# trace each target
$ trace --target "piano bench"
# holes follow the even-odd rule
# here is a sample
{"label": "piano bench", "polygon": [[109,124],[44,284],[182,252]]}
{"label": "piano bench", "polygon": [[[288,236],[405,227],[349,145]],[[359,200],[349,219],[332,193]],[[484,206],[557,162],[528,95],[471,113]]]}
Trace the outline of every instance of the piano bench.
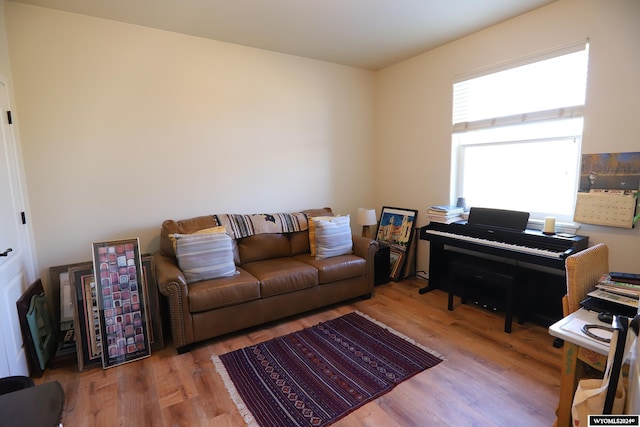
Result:
{"label": "piano bench", "polygon": [[448,266],[449,270],[448,310],[453,312],[453,302],[454,294],[459,293],[463,305],[467,298],[465,286],[456,286],[458,282],[465,282],[466,286],[470,282],[475,282],[485,289],[491,287],[500,289],[504,294],[504,309],[505,315],[504,332],[510,333],[512,328],[512,323],[514,308],[514,298],[518,303],[516,309],[519,319],[519,324],[523,323],[521,312],[521,299],[519,290],[516,288],[518,273],[516,268],[510,265],[494,261],[468,257],[451,259]]}

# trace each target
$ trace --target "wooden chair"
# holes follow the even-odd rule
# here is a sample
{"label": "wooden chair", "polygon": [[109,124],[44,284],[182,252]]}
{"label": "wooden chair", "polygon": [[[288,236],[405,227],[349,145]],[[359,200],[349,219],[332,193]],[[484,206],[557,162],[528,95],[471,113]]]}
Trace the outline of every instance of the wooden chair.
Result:
{"label": "wooden chair", "polygon": [[609,272],[609,250],[607,245],[600,243],[570,256],[565,259],[567,294],[562,298],[563,316],[566,316],[576,311],[580,308],[580,302],[587,297],[587,293],[593,290],[599,278],[604,274]]}
{"label": "wooden chair", "polygon": [[[592,291],[601,275],[609,272],[609,253],[608,246],[604,244],[597,244],[573,255],[567,257],[565,261],[567,294],[562,298],[563,316],[567,316],[580,308],[580,302],[586,298],[588,292]],[[571,405],[576,388],[578,378],[599,376],[603,374],[594,374],[595,371],[590,371],[589,366],[600,372],[607,363],[606,357],[585,348],[569,343],[564,343],[563,355],[564,361],[574,361],[567,366],[564,366],[561,372],[560,399],[556,413],[558,417],[553,426],[571,426]]]}

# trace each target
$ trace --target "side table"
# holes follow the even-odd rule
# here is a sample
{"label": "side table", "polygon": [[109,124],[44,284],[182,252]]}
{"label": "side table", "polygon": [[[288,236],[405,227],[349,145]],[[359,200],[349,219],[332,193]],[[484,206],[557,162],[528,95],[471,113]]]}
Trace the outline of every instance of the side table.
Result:
{"label": "side table", "polygon": [[390,281],[390,246],[379,241],[379,248],[374,257],[374,285],[380,285],[386,283]]}
{"label": "side table", "polygon": [[598,320],[597,313],[582,308],[570,314],[549,327],[549,334],[564,341],[562,367],[560,379],[560,393],[558,407],[556,411],[557,419],[555,425],[559,427],[572,427],[571,407],[577,384],[582,372],[582,365],[586,364],[600,371],[605,371],[609,349],[609,345],[595,340],[585,335],[581,329],[584,324],[597,324],[603,326],[610,326]]}

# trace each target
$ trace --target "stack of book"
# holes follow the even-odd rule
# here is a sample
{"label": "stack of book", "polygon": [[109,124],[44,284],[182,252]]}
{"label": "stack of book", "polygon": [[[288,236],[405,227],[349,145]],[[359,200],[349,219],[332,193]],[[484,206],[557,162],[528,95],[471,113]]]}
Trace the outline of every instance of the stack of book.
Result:
{"label": "stack of book", "polygon": [[637,308],[640,297],[640,281],[629,279],[621,279],[611,275],[612,274],[603,274],[596,285],[596,289],[588,294],[590,296],[628,306]]}
{"label": "stack of book", "polygon": [[461,214],[464,212],[464,208],[460,207],[442,205],[444,206],[432,206],[428,209],[427,213],[427,217],[430,221],[434,222],[438,222],[448,224],[461,220],[462,220]]}

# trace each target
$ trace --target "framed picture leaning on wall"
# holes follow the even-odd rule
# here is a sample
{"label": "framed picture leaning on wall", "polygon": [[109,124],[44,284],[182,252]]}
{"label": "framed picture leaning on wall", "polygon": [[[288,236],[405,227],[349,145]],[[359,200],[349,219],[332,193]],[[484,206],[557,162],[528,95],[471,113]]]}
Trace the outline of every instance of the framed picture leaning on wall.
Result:
{"label": "framed picture leaning on wall", "polygon": [[[376,237],[377,241],[385,243],[391,247],[392,256],[391,275],[392,280],[397,281],[400,277],[402,271],[407,258],[407,253],[412,244],[413,232],[417,217],[418,210],[383,206],[381,212]],[[396,255],[394,258],[394,251]]]}
{"label": "framed picture leaning on wall", "polygon": [[398,281],[400,277],[401,271],[401,267],[405,261],[405,253],[396,249],[392,248],[390,252],[390,278],[394,281]]}
{"label": "framed picture leaning on wall", "polygon": [[60,324],[60,331],[66,331],[73,328],[74,316],[74,301],[73,294],[70,289],[70,285],[69,270],[76,267],[85,266],[92,263],[88,261],[56,266],[49,268],[49,285],[48,289],[51,293],[53,297],[54,320]]}
{"label": "framed picture leaning on wall", "polygon": [[95,282],[92,263],[88,262],[83,264],[78,264],[68,269],[70,286],[74,304],[74,327],[78,368],[79,371],[83,371],[93,366],[100,365],[101,361],[101,346],[102,348],[99,320],[99,313]]}
{"label": "framed picture leaning on wall", "polygon": [[377,233],[376,240],[383,242],[402,252],[406,252],[411,242],[413,228],[416,220],[418,210],[388,207],[382,207]]}
{"label": "framed picture leaning on wall", "polygon": [[145,299],[145,310],[147,314],[147,318],[150,324],[148,328],[149,338],[152,351],[158,351],[164,348],[164,344],[163,327],[161,319],[159,292],[155,275],[155,267],[152,255],[146,254],[142,256],[143,286],[145,290],[145,294],[148,298]]}
{"label": "framed picture leaning on wall", "polygon": [[146,302],[148,297],[143,283],[144,278],[138,238],[121,240],[93,243],[93,260],[96,279],[96,293],[98,300],[99,317],[102,340],[102,361],[104,369],[150,356],[149,327]]}
{"label": "framed picture leaning on wall", "polygon": [[20,325],[30,370],[30,376],[41,377],[49,361],[54,355],[57,342],[56,334],[57,330],[55,323],[50,314],[41,279],[37,279],[16,302]]}

